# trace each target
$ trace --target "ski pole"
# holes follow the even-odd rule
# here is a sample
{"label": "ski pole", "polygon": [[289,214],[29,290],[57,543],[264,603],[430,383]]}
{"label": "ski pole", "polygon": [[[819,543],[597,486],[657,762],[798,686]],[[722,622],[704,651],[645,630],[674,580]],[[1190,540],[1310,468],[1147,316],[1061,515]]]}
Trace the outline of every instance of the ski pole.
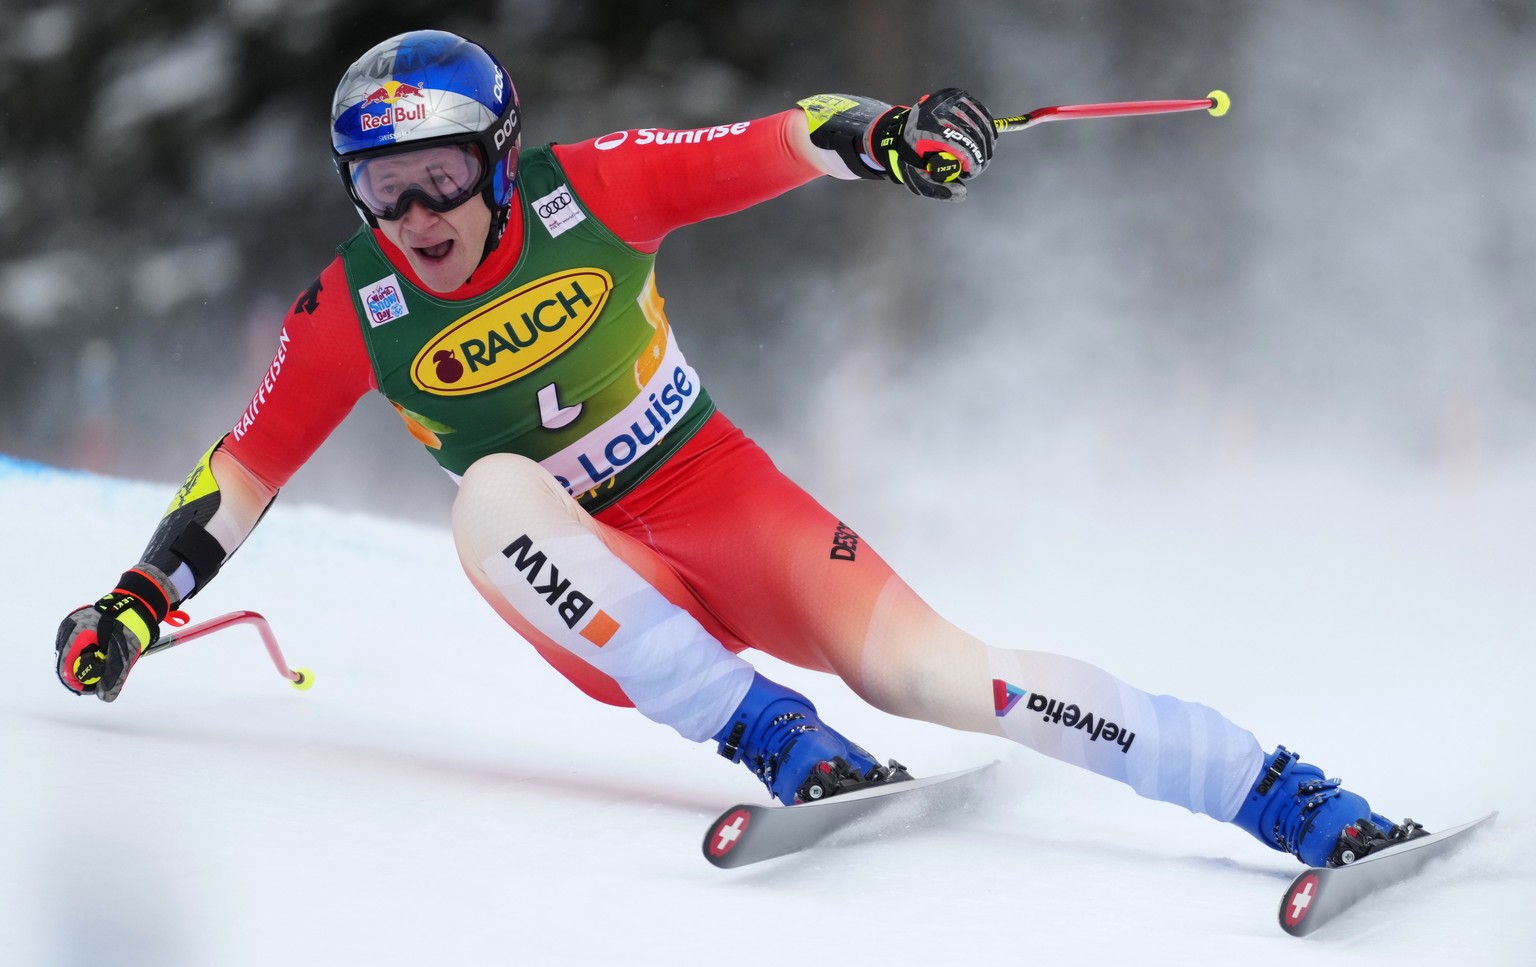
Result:
{"label": "ski pole", "polygon": [[[278,672],[298,690],[306,691],[313,686],[314,673],[308,668],[293,669],[288,666],[274,635],[267,621],[261,614],[246,609],[225,614],[193,626],[181,628],[163,636],[143,652],[144,657],[197,639],[237,624],[250,624],[255,626]],[[177,612],[167,619],[173,626],[178,624],[176,617],[180,614],[180,625],[188,620],[184,614]]]}
{"label": "ski pole", "polygon": [[1230,98],[1224,91],[1214,90],[1205,98],[1189,100],[1157,100],[1049,106],[1038,108],[1025,114],[995,119],[993,123],[998,134],[1024,130],[1028,125],[1060,120],[1113,117],[1171,113],[1204,110],[1216,118],[1226,114],[1230,106]]}
{"label": "ski pole", "polygon": [[[1224,91],[1214,90],[1206,98],[1186,100],[1156,100],[1047,106],[1019,115],[997,118],[993,122],[996,133],[1001,134],[1024,130],[1029,126],[1051,121],[1158,114],[1203,110],[1216,117],[1226,114],[1230,106],[1230,98]],[[948,152],[938,151],[924,156],[926,171],[938,180],[951,182],[962,174],[959,160]]]}

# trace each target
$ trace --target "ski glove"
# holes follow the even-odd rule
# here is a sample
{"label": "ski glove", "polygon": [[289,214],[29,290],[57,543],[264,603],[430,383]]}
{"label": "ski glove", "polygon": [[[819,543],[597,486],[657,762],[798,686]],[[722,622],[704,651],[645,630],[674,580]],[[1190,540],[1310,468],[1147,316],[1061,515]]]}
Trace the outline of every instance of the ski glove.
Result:
{"label": "ski glove", "polygon": [[103,701],[111,702],[119,695],[129,672],[141,654],[159,638],[159,627],[172,610],[168,590],[172,585],[163,573],[151,565],[141,563],[123,574],[116,588],[92,605],[81,607],[66,617],[60,626],[56,640],[56,672],[64,686],[78,695],[94,694]]}
{"label": "ski glove", "polygon": [[961,183],[982,173],[992,157],[997,132],[992,115],[972,96],[957,88],[946,88],[920,98],[914,107],[894,106],[874,99],[844,94],[819,94],[796,102],[805,111],[812,145],[834,152],[854,176],[866,179],[889,179],[920,195],[950,201],[963,200],[967,188]]}
{"label": "ski glove", "polygon": [[962,201],[966,194],[965,182],[981,174],[992,158],[996,137],[994,118],[971,94],[957,88],[947,88],[922,96],[913,107],[894,107],[875,121],[869,136],[873,158],[885,167],[886,175],[921,196],[948,201]]}

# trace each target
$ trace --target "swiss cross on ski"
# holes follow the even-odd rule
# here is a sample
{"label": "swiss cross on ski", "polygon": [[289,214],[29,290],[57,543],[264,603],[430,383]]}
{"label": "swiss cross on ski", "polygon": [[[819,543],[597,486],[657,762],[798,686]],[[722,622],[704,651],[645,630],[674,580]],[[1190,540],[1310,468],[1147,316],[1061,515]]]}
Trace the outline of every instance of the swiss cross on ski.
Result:
{"label": "swiss cross on ski", "polygon": [[1294,927],[1299,924],[1309,911],[1318,889],[1318,877],[1314,873],[1301,877],[1293,887],[1287,899],[1286,925]]}
{"label": "swiss cross on ski", "polygon": [[737,845],[751,821],[751,813],[745,808],[731,812],[718,822],[711,836],[709,850],[711,856],[722,857]]}
{"label": "swiss cross on ski", "polygon": [[1492,813],[1481,819],[1437,832],[1397,838],[1351,863],[1309,869],[1298,875],[1285,892],[1278,912],[1279,924],[1286,933],[1299,937],[1311,934],[1344,914],[1359,902],[1375,895],[1384,889],[1411,881],[1432,859],[1446,856],[1466,846],[1473,832],[1490,824],[1498,814]]}

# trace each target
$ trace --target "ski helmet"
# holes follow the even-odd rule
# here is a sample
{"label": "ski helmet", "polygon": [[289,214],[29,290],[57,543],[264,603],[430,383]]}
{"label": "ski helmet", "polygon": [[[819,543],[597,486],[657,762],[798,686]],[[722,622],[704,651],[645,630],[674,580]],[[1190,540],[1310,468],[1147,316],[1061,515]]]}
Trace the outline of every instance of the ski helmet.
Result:
{"label": "ski helmet", "polygon": [[[483,47],[454,33],[424,29],[394,36],[369,50],[348,69],[338,85],[332,104],[332,140],[335,162],[352,202],[369,225],[377,228],[379,219],[398,219],[414,200],[435,211],[448,211],[476,194],[482,194],[494,217],[485,252],[492,251],[503,229],[512,198],[520,150],[521,120],[517,93],[504,67]],[[370,176],[370,163],[381,158],[392,158],[388,185]],[[423,159],[419,167],[410,162],[416,157]]]}

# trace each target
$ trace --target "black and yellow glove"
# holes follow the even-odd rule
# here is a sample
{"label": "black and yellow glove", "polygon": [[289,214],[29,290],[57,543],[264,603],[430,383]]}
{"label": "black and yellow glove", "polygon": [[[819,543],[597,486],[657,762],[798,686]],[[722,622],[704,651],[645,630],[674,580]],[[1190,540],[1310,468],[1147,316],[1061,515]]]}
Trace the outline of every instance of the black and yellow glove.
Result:
{"label": "black and yellow glove", "polygon": [[919,195],[948,201],[962,201],[966,190],[964,182],[981,175],[993,156],[997,131],[992,116],[971,94],[957,88],[947,88],[924,96],[910,108],[896,107],[875,121],[871,131],[872,156],[884,166],[889,176]]}
{"label": "black and yellow glove", "polygon": [[889,179],[924,197],[960,202],[967,192],[963,183],[981,174],[992,158],[997,132],[992,114],[973,96],[957,88],[946,88],[924,96],[913,106],[894,106],[872,99],[839,94],[817,95],[797,102],[807,115],[812,145],[835,152],[849,171],[861,178]]}
{"label": "black and yellow glove", "polygon": [[57,675],[66,688],[79,695],[92,694],[109,703],[119,695],[129,672],[142,653],[159,639],[159,626],[171,612],[171,582],[154,566],[142,563],[122,575],[116,588],[91,605],[81,607],[66,617],[60,625],[55,645]]}

